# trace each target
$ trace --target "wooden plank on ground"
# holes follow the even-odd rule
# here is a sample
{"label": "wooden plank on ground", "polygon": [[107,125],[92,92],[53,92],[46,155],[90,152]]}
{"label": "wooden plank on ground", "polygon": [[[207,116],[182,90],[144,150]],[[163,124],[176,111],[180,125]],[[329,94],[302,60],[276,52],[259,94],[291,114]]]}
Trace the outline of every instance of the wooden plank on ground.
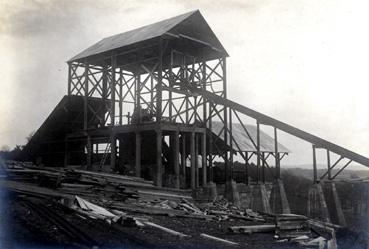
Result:
{"label": "wooden plank on ground", "polygon": [[213,240],[215,241],[224,243],[228,245],[238,246],[239,245],[238,243],[223,239],[213,236],[203,233],[201,233],[200,236],[204,238]]}
{"label": "wooden plank on ground", "polygon": [[275,231],[276,226],[273,224],[268,224],[264,225],[259,225],[241,226],[233,226],[229,227],[229,230],[234,233],[244,233],[249,234],[259,232],[268,232]]}

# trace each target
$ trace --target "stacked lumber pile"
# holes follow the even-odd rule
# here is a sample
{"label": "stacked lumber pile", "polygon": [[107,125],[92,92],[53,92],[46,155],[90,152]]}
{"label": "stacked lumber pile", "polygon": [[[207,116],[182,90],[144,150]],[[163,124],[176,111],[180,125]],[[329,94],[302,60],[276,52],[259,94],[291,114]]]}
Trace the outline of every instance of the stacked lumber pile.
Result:
{"label": "stacked lumber pile", "polygon": [[213,215],[217,217],[217,220],[240,219],[259,222],[265,222],[265,219],[258,213],[250,209],[242,209],[228,202],[227,200],[223,199],[218,199],[213,202],[207,203],[202,205],[203,210],[207,214]]}
{"label": "stacked lumber pile", "polygon": [[10,161],[6,163],[6,167],[3,168],[6,175],[6,181],[11,185],[10,181],[27,183],[55,190],[61,194],[72,195],[78,195],[86,198],[90,198],[123,201],[131,199],[137,199],[143,201],[171,200],[178,201],[182,199],[192,200],[191,191],[185,190],[179,190],[154,186],[153,182],[145,180],[141,178],[100,172],[94,172],[71,168],[52,168],[40,167],[27,163]]}
{"label": "stacked lumber pile", "polygon": [[310,236],[311,232],[306,222],[308,220],[306,216],[290,214],[284,214],[282,215],[276,215],[275,222],[276,228],[275,235],[276,233],[276,238],[281,239],[291,239],[305,235],[306,236]]}

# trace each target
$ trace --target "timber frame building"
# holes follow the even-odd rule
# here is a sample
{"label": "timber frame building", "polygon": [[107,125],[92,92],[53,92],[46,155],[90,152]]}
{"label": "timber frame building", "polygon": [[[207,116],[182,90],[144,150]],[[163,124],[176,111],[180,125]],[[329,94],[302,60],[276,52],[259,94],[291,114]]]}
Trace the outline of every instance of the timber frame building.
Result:
{"label": "timber frame building", "polygon": [[[214,158],[221,158],[225,164],[225,181],[232,180],[234,155],[237,154],[245,160],[245,183],[248,183],[247,169],[249,161],[253,157],[261,173],[257,180],[263,181],[264,170],[270,170],[267,159],[272,159],[275,166],[275,178],[280,179],[280,163],[282,158],[290,152],[277,141],[277,129],[307,141],[313,145],[313,156],[314,181],[318,182],[315,153],[316,149],[327,149],[327,158],[333,152],[340,156],[340,160],[349,159],[342,170],[354,161],[369,167],[369,159],[308,133],[231,101],[227,99],[227,60],[228,54],[199,11],[194,11],[130,31],[103,39],[75,56],[68,61],[68,88],[67,93],[24,149],[30,158],[38,158],[45,164],[61,166],[74,165],[85,165],[88,170],[113,171],[153,180],[157,186],[196,189],[212,181]],[[274,127],[274,139],[260,131],[261,125]],[[338,162],[331,165],[328,159],[327,173],[322,176],[332,179],[331,170]],[[244,122],[245,117],[256,120],[255,126],[251,127]]]}

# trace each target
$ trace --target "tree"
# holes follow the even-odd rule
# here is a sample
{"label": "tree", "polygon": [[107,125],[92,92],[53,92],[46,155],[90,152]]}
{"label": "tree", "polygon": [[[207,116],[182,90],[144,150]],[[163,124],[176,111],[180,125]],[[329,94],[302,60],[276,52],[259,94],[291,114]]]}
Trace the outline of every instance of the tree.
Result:
{"label": "tree", "polygon": [[0,149],[0,151],[5,152],[9,152],[10,151],[10,147],[7,145],[2,145]]}
{"label": "tree", "polygon": [[27,143],[30,142],[30,141],[34,135],[35,133],[35,131],[31,131],[33,132],[29,132],[31,133],[26,137]]}

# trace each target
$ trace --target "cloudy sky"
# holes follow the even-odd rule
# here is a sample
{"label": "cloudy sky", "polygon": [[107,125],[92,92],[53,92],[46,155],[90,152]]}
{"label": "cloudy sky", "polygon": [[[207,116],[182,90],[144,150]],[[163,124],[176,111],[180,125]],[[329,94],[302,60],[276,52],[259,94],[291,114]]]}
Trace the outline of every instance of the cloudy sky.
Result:
{"label": "cloudy sky", "polygon": [[[6,144],[12,147],[16,144],[23,144],[27,135],[38,128],[67,90],[67,67],[65,62],[79,52],[102,38],[193,10],[199,9],[229,53],[228,68],[228,95],[231,99],[369,157],[369,74],[367,68],[369,63],[368,2],[364,0],[341,1],[337,0],[270,0],[178,1],[78,0],[51,1],[47,0],[0,0],[0,87],[0,146]],[[296,140],[284,139],[286,145],[300,153],[300,156],[291,156],[288,164],[298,164],[311,158],[311,145],[300,145]]]}

